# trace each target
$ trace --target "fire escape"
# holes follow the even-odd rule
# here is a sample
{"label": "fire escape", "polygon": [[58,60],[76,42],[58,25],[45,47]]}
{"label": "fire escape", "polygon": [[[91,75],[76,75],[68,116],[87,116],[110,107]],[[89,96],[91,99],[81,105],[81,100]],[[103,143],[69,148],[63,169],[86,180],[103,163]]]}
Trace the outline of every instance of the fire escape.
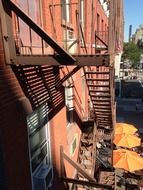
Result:
{"label": "fire escape", "polygon": [[[2,22],[4,38],[4,44],[7,64],[11,65],[19,80],[21,85],[28,93],[27,95],[31,101],[34,109],[44,102],[42,95],[47,89],[50,96],[44,98],[49,101],[47,106],[52,118],[52,109],[55,105],[62,106],[62,92],[59,90],[62,84],[80,69],[83,68],[86,81],[88,88],[90,99],[92,103],[90,109],[92,113],[92,118],[91,122],[84,126],[82,132],[80,145],[78,162],[76,163],[69,158],[61,147],[61,176],[64,182],[68,185],[69,183],[73,184],[73,189],[76,185],[77,189],[92,189],[96,188],[113,189],[114,185],[109,183],[105,183],[102,181],[97,181],[94,177],[95,163],[97,160],[102,161],[105,166],[112,165],[112,151],[110,154],[110,163],[106,164],[101,158],[100,149],[99,147],[99,152],[96,147],[97,144],[101,145],[96,137],[98,133],[107,143],[111,150],[112,148],[112,139],[114,127],[115,117],[114,90],[114,72],[112,44],[114,39],[111,40],[111,33],[112,28],[108,31],[100,31],[96,32],[94,37],[95,47],[91,47],[89,51],[87,48],[81,24],[79,21],[79,14],[76,10],[78,36],[80,40],[76,40],[67,47],[64,48],[56,42],[56,38],[52,38],[26,13],[15,3],[10,0],[2,0],[0,5],[3,16]],[[13,13],[15,19],[19,20],[20,19],[30,27],[30,31],[34,31],[41,39],[41,54],[34,54],[31,47],[25,47],[17,34],[16,33],[14,38],[12,37],[13,33],[13,24],[12,26]],[[75,179],[67,178],[64,172],[64,159],[68,161],[72,166],[76,168],[77,172]],[[65,74],[61,80],[59,77],[59,68],[63,66],[73,66],[73,69]],[[78,46],[78,53],[76,54],[69,53],[76,42],[78,45],[82,42],[83,48],[81,52]],[[39,84],[41,79],[45,82],[40,93],[36,86],[38,83]],[[114,0],[110,1],[110,11],[114,10]],[[109,24],[110,28],[112,25],[114,14],[111,14],[111,20]],[[35,85],[31,85],[31,81],[35,80]],[[47,71],[50,77],[51,78],[47,78]],[[31,76],[27,75],[30,71]],[[54,22],[52,27],[55,28]],[[58,7],[62,5],[54,5]],[[50,16],[53,20],[53,15]],[[74,5],[78,7],[78,4]],[[28,69],[27,66],[31,66]],[[39,96],[41,102],[39,102]],[[48,47],[46,50],[45,46]],[[57,104],[57,99],[59,100]]]}

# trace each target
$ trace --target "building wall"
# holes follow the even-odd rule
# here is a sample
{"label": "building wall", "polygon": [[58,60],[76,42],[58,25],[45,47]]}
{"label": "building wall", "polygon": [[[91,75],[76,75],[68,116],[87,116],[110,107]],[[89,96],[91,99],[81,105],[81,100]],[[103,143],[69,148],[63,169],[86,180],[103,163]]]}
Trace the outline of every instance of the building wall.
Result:
{"label": "building wall", "polygon": [[[4,171],[6,186],[8,190],[19,190],[17,189],[26,190],[24,189],[30,190],[31,188],[30,170],[29,161],[28,149],[27,132],[27,128],[26,121],[24,116],[26,113],[22,105],[23,101],[27,101],[23,92],[10,66],[7,66],[5,62],[5,57],[3,47],[3,41],[1,29],[1,24],[0,26],[0,90],[1,88],[0,95],[0,103],[1,107],[0,112],[0,131],[1,147],[3,154],[4,167]],[[1,190],[1,183],[0,188]]]}

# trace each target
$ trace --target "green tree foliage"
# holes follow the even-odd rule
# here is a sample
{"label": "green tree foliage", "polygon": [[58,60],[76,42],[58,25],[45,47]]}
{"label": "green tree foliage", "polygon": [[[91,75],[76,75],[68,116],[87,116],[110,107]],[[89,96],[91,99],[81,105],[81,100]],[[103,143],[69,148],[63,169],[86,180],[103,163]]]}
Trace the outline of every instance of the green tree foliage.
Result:
{"label": "green tree foliage", "polygon": [[138,47],[137,45],[132,42],[126,42],[128,43],[124,43],[123,52],[122,59],[125,60],[129,60],[132,65],[133,68],[135,68],[139,62],[140,60],[141,51]]}

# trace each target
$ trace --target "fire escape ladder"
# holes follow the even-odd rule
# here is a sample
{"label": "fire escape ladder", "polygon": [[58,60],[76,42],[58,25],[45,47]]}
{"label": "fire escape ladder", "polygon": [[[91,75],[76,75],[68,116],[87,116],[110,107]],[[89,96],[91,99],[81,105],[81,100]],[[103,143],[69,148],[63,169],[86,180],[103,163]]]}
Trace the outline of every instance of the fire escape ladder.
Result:
{"label": "fire escape ladder", "polygon": [[66,59],[67,64],[74,64],[76,62],[75,58],[74,58],[66,51],[60,46],[58,45],[56,41],[49,36],[40,26],[36,24],[32,18],[31,18],[18,6],[13,1],[9,0],[5,1],[6,0],[2,0],[3,5],[6,12],[11,16],[11,11],[12,11],[26,23],[32,30],[38,34],[41,38],[42,39],[53,48],[56,53],[54,57],[56,60],[62,64],[62,63],[64,59],[64,63]]}
{"label": "fire escape ladder", "polygon": [[98,127],[102,128],[111,129],[112,127],[112,114],[111,95],[111,88],[112,88],[110,84],[110,67],[98,67],[100,68],[95,68],[95,70],[94,71],[92,67],[92,71],[87,71],[85,72],[86,76],[86,79],[89,91],[89,95],[90,95],[93,106],[93,108],[95,115],[95,119],[97,123]]}

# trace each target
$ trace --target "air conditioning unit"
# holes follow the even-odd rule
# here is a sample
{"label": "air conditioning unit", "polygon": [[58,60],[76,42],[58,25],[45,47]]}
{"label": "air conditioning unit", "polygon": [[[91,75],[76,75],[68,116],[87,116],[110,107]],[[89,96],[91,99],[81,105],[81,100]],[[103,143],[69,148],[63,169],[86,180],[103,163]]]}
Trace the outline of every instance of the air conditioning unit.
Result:
{"label": "air conditioning unit", "polygon": [[47,190],[52,186],[53,178],[53,167],[52,165],[48,165],[44,164],[44,166],[43,164],[34,176],[33,175],[34,190]]}

